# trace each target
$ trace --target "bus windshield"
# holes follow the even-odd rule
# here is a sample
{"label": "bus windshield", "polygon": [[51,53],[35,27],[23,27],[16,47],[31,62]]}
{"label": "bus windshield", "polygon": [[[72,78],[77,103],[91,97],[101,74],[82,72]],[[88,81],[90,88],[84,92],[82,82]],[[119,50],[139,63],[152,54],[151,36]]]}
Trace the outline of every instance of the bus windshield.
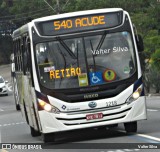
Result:
{"label": "bus windshield", "polygon": [[129,78],[136,70],[134,53],[134,49],[131,36],[129,32],[117,32],[119,33],[114,33],[98,35],[89,36],[62,40],[61,38],[57,38],[57,40],[48,42],[40,43],[36,44],[36,54],[38,74],[41,85],[49,89],[63,89],[85,87],[97,85],[103,85],[117,81],[123,80]]}

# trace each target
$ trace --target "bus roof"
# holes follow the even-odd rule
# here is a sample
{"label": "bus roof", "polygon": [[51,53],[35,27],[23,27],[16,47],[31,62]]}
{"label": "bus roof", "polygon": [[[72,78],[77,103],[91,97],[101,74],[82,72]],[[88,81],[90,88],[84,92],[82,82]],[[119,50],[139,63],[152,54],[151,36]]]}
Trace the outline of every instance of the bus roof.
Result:
{"label": "bus roof", "polygon": [[14,38],[19,36],[23,34],[24,33],[28,32],[28,27],[29,23],[33,23],[34,24],[36,22],[42,22],[49,21],[55,19],[61,19],[71,17],[80,16],[92,14],[106,13],[110,13],[114,12],[123,11],[123,9],[121,8],[107,8],[103,9],[98,9],[90,10],[80,11],[67,13],[54,15],[43,17],[35,19],[19,28],[13,32],[12,37]]}
{"label": "bus roof", "polygon": [[28,32],[28,23],[24,25],[17,29],[13,32],[12,37],[13,38],[17,37],[24,33]]}
{"label": "bus roof", "polygon": [[123,9],[121,8],[106,8],[104,9],[98,9],[90,10],[80,11],[67,13],[54,15],[44,17],[32,20],[32,22],[36,22],[47,21],[55,19],[67,18],[68,17],[80,16],[84,15],[93,14],[103,13],[106,12],[104,13],[123,11]]}

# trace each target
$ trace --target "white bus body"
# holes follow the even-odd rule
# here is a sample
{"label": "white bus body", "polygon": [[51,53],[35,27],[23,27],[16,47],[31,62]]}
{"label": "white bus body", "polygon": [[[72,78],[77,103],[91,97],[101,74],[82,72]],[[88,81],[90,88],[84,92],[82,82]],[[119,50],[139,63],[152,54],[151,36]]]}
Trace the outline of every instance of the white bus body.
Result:
{"label": "white bus body", "polygon": [[[146,119],[146,109],[144,92],[142,79],[142,75],[139,58],[136,38],[133,29],[129,15],[125,10],[118,9],[105,9],[93,10],[69,13],[57,15],[36,19],[16,30],[13,34],[15,65],[15,74],[16,80],[14,85],[18,88],[16,94],[16,99],[20,105],[22,113],[30,127],[32,136],[36,136],[42,133],[44,137],[44,141],[48,141],[48,134],[53,133],[91,127],[96,127],[124,123],[127,132],[137,132],[137,121]],[[39,55],[45,53],[46,50],[52,50],[47,57],[52,57],[52,60],[42,64],[38,59]],[[119,23],[111,16],[103,15],[104,14],[119,13]],[[83,52],[84,48],[89,46],[91,52]],[[113,63],[104,69],[102,62],[106,65],[113,61]],[[113,46],[109,46],[115,37],[118,47],[114,41]],[[52,33],[50,21],[56,30]],[[110,52],[115,52],[114,56],[107,57]],[[62,60],[63,67],[60,65],[59,60]],[[75,41],[71,44],[72,37]],[[82,23],[78,23],[78,17],[81,22]],[[73,21],[76,22],[74,28]],[[119,43],[125,41],[123,45]],[[96,15],[89,18],[90,15]],[[60,51],[57,54],[55,50]],[[69,59],[71,63],[67,64]],[[106,24],[106,28],[102,27]],[[106,60],[102,57],[106,56]],[[75,53],[76,51],[81,53]],[[105,17],[107,18],[105,22]]]}

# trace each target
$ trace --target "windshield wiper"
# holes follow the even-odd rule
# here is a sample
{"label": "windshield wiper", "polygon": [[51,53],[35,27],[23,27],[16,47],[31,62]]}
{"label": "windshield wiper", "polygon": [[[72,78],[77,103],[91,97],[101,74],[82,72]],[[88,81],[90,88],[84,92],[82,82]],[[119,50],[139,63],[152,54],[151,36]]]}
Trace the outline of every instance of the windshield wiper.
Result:
{"label": "windshield wiper", "polygon": [[77,64],[79,68],[79,55],[78,52],[79,54],[78,44],[77,42]]}
{"label": "windshield wiper", "polygon": [[107,32],[104,32],[104,33],[101,38],[97,46],[96,50],[99,50],[101,47],[105,39]]}
{"label": "windshield wiper", "polygon": [[[93,53],[91,53],[93,58],[94,70],[95,71],[96,71],[96,67],[95,56]],[[91,49],[94,50],[93,45],[91,39],[90,41]]]}
{"label": "windshield wiper", "polygon": [[[97,46],[96,50],[99,50],[101,47],[105,39],[107,33],[105,31],[101,38]],[[96,63],[95,59],[96,53],[95,55],[93,54],[92,53],[93,58],[94,70],[95,72],[96,70]],[[90,45],[92,50],[94,50],[93,45],[91,39],[90,41]]]}
{"label": "windshield wiper", "polygon": [[60,42],[60,43],[66,50],[72,58],[76,59],[76,56],[75,55],[66,44],[60,37],[56,37],[56,40]]}
{"label": "windshield wiper", "polygon": [[[58,49],[60,50],[60,54],[62,55],[64,62],[64,68],[65,70],[67,65],[65,55],[63,54],[61,49],[59,45],[57,44]],[[60,82],[59,86],[60,88],[61,84],[63,78],[62,76]]]}

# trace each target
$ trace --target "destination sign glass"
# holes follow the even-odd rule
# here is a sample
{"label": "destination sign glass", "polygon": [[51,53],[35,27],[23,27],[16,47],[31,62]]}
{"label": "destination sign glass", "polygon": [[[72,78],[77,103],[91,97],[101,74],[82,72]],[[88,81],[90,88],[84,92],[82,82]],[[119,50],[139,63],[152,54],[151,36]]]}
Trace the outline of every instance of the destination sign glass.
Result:
{"label": "destination sign glass", "polygon": [[60,19],[44,22],[42,22],[36,23],[37,26],[40,34],[46,36],[51,36],[67,34],[72,33],[76,33],[81,32],[94,30],[101,29],[105,29],[115,27],[121,24],[122,20],[122,12],[118,12],[114,13],[96,14],[81,16],[80,16],[68,18]]}

